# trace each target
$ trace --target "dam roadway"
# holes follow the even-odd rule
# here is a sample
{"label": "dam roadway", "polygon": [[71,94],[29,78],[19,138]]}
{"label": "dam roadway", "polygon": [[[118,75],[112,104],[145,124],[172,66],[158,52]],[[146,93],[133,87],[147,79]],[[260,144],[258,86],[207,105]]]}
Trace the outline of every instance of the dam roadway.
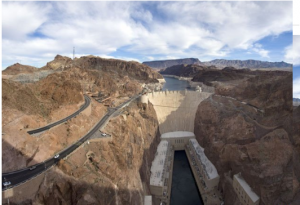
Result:
{"label": "dam roadway", "polygon": [[[108,113],[91,129],[88,133],[77,141],[77,142],[58,153],[57,152],[58,157],[56,158],[54,157],[49,159],[45,161],[23,169],[7,173],[3,173],[2,176],[2,191],[12,188],[29,180],[40,174],[59,162],[59,160],[64,158],[70,154],[71,153],[92,136],[98,130],[117,112],[121,109],[125,107],[140,96],[140,94],[133,97],[127,101],[113,109],[110,109]],[[5,183],[6,182],[12,183],[4,187],[3,183]]]}
{"label": "dam roadway", "polygon": [[28,131],[27,133],[30,134],[30,135],[39,133],[47,130],[53,127],[63,123],[76,116],[81,112],[87,108],[90,104],[90,98],[86,95],[84,95],[85,102],[83,106],[78,110],[76,112],[65,118],[50,124],[43,127]]}

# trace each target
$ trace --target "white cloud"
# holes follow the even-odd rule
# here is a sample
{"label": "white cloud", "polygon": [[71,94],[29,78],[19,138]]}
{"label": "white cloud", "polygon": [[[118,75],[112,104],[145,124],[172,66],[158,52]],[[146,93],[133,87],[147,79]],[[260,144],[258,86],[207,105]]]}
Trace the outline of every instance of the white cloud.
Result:
{"label": "white cloud", "polygon": [[37,3],[29,2],[23,3],[25,2],[3,2],[2,7],[2,31],[3,29],[2,38],[5,39],[22,40],[26,38],[26,34],[27,35],[35,31],[47,20],[47,15],[51,8],[50,4],[45,4],[41,5]]}
{"label": "white cloud", "polygon": [[266,58],[270,58],[269,55],[269,51],[264,49],[263,48],[261,44],[255,43],[252,48],[252,50],[260,55],[261,57]]}
{"label": "white cloud", "polygon": [[290,62],[288,63],[293,63],[295,65],[300,65],[300,36],[295,36],[294,34],[293,39],[293,44],[285,48],[285,61]]}
{"label": "white cloud", "polygon": [[294,79],[293,82],[293,97],[296,98],[300,98],[300,78],[296,78],[298,79]]}
{"label": "white cloud", "polygon": [[[137,56],[152,56],[164,58],[172,57],[176,58],[191,57],[197,57],[203,59],[226,56],[238,49],[243,49],[249,52],[257,53],[264,58],[268,58],[270,52],[255,42],[269,35],[278,35],[283,32],[292,30],[292,2],[154,2],[64,2],[31,2],[27,3],[13,2],[3,2],[3,61],[7,63],[10,59],[24,57],[30,64],[30,58],[34,59],[48,60],[50,55],[71,53],[74,45],[79,53],[87,53],[95,55],[100,53],[104,56],[129,56],[117,53],[120,49],[133,55],[131,59],[139,60]],[[42,36],[33,36],[37,32]]]}

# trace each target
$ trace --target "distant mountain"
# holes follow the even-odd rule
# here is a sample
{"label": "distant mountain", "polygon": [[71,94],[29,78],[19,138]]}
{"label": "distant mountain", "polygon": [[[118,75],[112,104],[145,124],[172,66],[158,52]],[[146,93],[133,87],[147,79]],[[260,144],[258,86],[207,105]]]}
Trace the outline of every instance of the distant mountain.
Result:
{"label": "distant mountain", "polygon": [[293,106],[299,106],[300,104],[300,99],[298,98],[293,98]]}
{"label": "distant mountain", "polygon": [[183,59],[169,60],[151,61],[143,62],[143,64],[147,65],[152,68],[155,69],[161,70],[172,66],[184,64],[192,64],[210,66],[215,66],[221,69],[225,68],[226,67],[233,67],[238,69],[247,68],[251,69],[252,68],[269,68],[292,69],[293,65],[282,61],[283,62],[273,62],[254,60],[233,60],[217,59],[210,61],[202,62],[197,58],[187,58]]}
{"label": "distant mountain", "polygon": [[286,63],[282,61],[283,62],[272,62],[253,60],[230,60],[220,59],[216,59],[211,61],[205,62],[201,62],[206,65],[212,65],[220,68],[229,67],[227,66],[238,68],[238,69],[245,68],[292,68],[292,64]]}
{"label": "distant mountain", "polygon": [[8,67],[4,70],[2,72],[3,75],[16,75],[22,73],[32,73],[38,70],[38,68],[32,66],[24,65],[17,63],[15,64],[14,64]]}
{"label": "distant mountain", "polygon": [[159,70],[162,69],[176,65],[185,64],[194,64],[201,65],[201,63],[198,58],[187,58],[183,59],[179,59],[169,60],[151,61],[147,61],[142,63],[146,65],[147,65],[152,68],[155,69]]}

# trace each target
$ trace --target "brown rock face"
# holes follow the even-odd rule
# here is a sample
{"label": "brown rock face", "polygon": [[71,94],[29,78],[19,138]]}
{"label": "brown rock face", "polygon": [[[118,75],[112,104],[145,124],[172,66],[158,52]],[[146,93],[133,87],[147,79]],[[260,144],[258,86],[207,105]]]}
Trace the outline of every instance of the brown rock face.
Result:
{"label": "brown rock face", "polygon": [[48,64],[40,69],[43,70],[64,70],[62,69],[69,67],[67,68],[71,67],[72,63],[72,59],[71,58],[59,55],[57,55],[53,61],[46,63]]}
{"label": "brown rock face", "polygon": [[98,204],[102,205],[115,204],[143,204],[144,195],[150,194],[149,191],[150,167],[156,151],[156,148],[159,142],[158,124],[153,106],[149,105],[132,103],[129,108],[128,106],[124,113],[112,119],[105,129],[105,132],[111,134],[111,138],[96,139],[84,144],[64,160],[60,161],[58,166],[48,171],[42,181],[37,184],[38,190],[32,197],[26,196],[18,200],[17,197],[10,199],[11,203],[24,204],[27,200],[34,204],[72,204],[76,205],[87,204]]}
{"label": "brown rock face", "polygon": [[182,64],[180,65],[175,65],[167,68],[160,71],[161,74],[166,75],[173,75],[185,77],[193,77],[196,75],[205,71],[212,70],[216,70],[217,68],[213,66],[206,66],[194,64]]}
{"label": "brown rock face", "polygon": [[53,74],[35,84],[23,84],[15,82],[8,80],[2,80],[2,101],[4,109],[14,109],[18,110],[27,114],[32,114],[39,115],[47,118],[50,112],[62,105],[76,104],[83,101],[83,97],[81,93],[81,86],[79,82],[71,79],[67,79],[66,76],[59,74]]}
{"label": "brown rock face", "polygon": [[[2,79],[3,85],[2,90],[3,116],[2,127],[4,135],[3,138],[3,156],[5,156],[2,164],[5,172],[11,171],[29,166],[36,162],[40,162],[50,157],[57,152],[81,137],[101,118],[106,110],[105,104],[100,104],[96,101],[92,101],[92,115],[88,117],[79,116],[74,119],[73,124],[69,122],[54,128],[38,137],[30,136],[26,131],[36,128],[44,126],[68,116],[78,110],[84,101],[82,93],[85,92],[97,97],[101,96],[105,99],[109,98],[105,103],[106,106],[116,106],[124,101],[123,97],[132,96],[142,91],[141,83],[155,81],[160,75],[153,71],[149,67],[133,62],[129,62],[114,60],[104,60],[99,58],[89,57],[76,60],[83,64],[87,67],[82,68],[71,66],[72,60],[66,57],[56,56],[54,60],[48,64],[45,68],[56,70],[58,72],[51,74],[37,82],[24,84],[19,83],[9,80]],[[106,69],[97,70],[88,60],[95,59],[97,63],[99,59]],[[60,68],[65,68],[62,72]]]}
{"label": "brown rock face", "polygon": [[133,79],[140,80],[147,83],[154,82],[158,82],[157,79],[162,79],[163,77],[158,73],[147,66],[134,61],[129,61],[129,62],[121,60],[113,59],[106,59],[98,57],[92,56],[86,56],[75,60],[75,66],[85,69],[93,69],[102,71],[109,72],[114,76],[119,75],[126,75],[130,78]]}
{"label": "brown rock face", "polygon": [[210,87],[213,83],[213,81],[224,82],[232,81],[237,80],[241,80],[247,78],[252,75],[256,75],[250,71],[245,69],[239,70],[235,69],[231,67],[227,67],[221,70],[216,69],[216,67],[210,66],[215,69],[208,69],[200,71],[195,75],[193,77],[192,81],[197,82],[202,82],[207,85],[210,85]]}
{"label": "brown rock face", "polygon": [[32,73],[38,70],[37,68],[32,66],[24,65],[17,63],[8,67],[3,71],[2,72],[3,75],[15,75],[23,73]]}
{"label": "brown rock face", "polygon": [[300,159],[300,106],[296,107],[294,107],[293,114],[293,135],[291,140],[292,140],[294,147],[293,163],[294,181],[293,179],[294,192],[296,195],[293,205],[300,204]]}
{"label": "brown rock face", "polygon": [[[213,96],[200,104],[197,111],[195,121],[195,134],[201,145],[205,148],[205,152],[208,157],[215,165],[221,177],[220,189],[223,191],[226,201],[231,204],[237,203],[237,199],[235,195],[229,196],[230,190],[232,190],[227,187],[231,185],[223,174],[231,172],[231,175],[241,172],[246,181],[251,187],[261,198],[260,205],[275,204],[288,204],[294,201],[296,196],[295,184],[299,184],[299,176],[297,179],[295,167],[299,167],[299,161],[295,162],[294,158],[300,154],[295,151],[295,143],[292,136],[291,117],[292,119],[292,96],[291,73],[271,73],[251,78],[243,84],[222,90],[221,85],[217,90],[218,94],[231,96],[235,99],[219,96]],[[253,105],[264,111],[264,112],[257,110]]]}

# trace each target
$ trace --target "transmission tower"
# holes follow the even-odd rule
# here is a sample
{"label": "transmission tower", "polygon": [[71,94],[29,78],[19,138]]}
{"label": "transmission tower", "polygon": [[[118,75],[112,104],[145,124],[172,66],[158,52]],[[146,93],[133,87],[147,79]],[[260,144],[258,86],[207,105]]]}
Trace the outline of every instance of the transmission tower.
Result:
{"label": "transmission tower", "polygon": [[75,57],[75,47],[73,47],[73,61]]}

